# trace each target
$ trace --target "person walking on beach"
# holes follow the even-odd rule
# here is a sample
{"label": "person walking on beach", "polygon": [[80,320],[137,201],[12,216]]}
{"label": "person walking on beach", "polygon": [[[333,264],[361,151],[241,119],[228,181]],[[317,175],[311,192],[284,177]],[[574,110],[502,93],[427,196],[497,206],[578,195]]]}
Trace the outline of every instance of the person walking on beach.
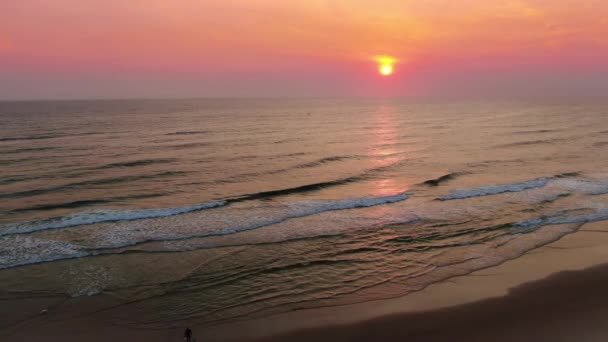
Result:
{"label": "person walking on beach", "polygon": [[187,342],[192,342],[192,330],[190,328],[186,328],[185,332],[184,333],[184,340]]}

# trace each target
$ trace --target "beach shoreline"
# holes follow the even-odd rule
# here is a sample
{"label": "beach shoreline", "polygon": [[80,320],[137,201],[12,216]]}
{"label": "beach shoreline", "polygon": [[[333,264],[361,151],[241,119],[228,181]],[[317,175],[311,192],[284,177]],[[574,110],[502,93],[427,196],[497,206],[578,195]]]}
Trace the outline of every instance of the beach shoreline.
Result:
{"label": "beach shoreline", "polygon": [[[520,257],[506,261],[500,265],[487,268],[430,285],[426,288],[403,297],[344,306],[292,312],[274,317],[212,328],[207,337],[217,340],[258,340],[262,341],[305,340],[365,340],[373,337],[383,340],[437,340],[472,339],[497,340],[496,332],[489,328],[481,331],[479,322],[468,325],[469,330],[450,330],[450,320],[455,317],[463,317],[459,324],[463,326],[475,321],[474,317],[482,318],[507,312],[515,315],[516,304],[531,300],[536,296],[554,306],[550,310],[564,319],[570,318],[570,309],[554,302],[559,292],[568,290],[572,301],[590,304],[584,301],[598,296],[598,306],[590,305],[588,311],[608,313],[608,303],[605,311],[600,305],[603,301],[597,290],[601,291],[603,282],[608,276],[608,226],[604,221],[584,224],[577,232],[567,235],[556,241],[528,252]],[[535,327],[526,327],[530,330],[521,330],[516,340],[537,340]],[[522,316],[542,323],[544,315],[538,310],[526,312]],[[551,334],[545,337],[558,339],[569,335],[560,334],[560,330],[542,329],[541,333]],[[589,289],[577,282],[577,278],[598,280]],[[608,331],[600,321],[598,324],[586,330],[590,333],[597,328],[607,337]],[[406,324],[412,320],[420,322],[420,326]],[[572,338],[581,336],[582,331],[575,331]],[[513,340],[514,336],[508,334],[503,336],[508,340]],[[502,325],[492,318],[494,324]],[[580,311],[585,307],[575,307]],[[438,326],[445,323],[443,329]],[[428,329],[423,330],[424,323]]]}
{"label": "beach shoreline", "polygon": [[605,318],[608,313],[608,301],[602,285],[608,283],[608,264],[580,271],[560,272],[540,281],[523,284],[514,288],[505,296],[486,299],[471,303],[428,311],[395,314],[353,324],[304,330],[264,339],[259,341],[368,341],[372,340],[391,341],[579,341],[604,341],[608,333],[608,328],[605,324]]}
{"label": "beach shoreline", "polygon": [[[90,341],[124,340],[149,341],[181,341],[182,326],[190,326],[199,341],[235,341],[240,340],[259,341],[308,340],[335,341],[381,339],[386,340],[415,340],[428,341],[461,339],[472,340],[535,340],[549,338],[556,340],[571,340],[585,335],[592,339],[608,335],[608,328],[600,319],[608,314],[608,297],[602,297],[603,284],[608,283],[608,226],[603,222],[587,223],[576,232],[500,265],[488,268],[433,284],[422,290],[399,298],[366,302],[350,305],[303,310],[261,318],[211,326],[202,326],[193,321],[176,323],[173,328],[149,329],[134,328],[128,325],[110,324],[114,311],[96,311],[96,307],[105,307],[112,298],[105,295],[81,298],[62,308],[63,314],[58,317],[41,311],[60,303],[51,299],[5,301],[3,316],[19,313],[25,318],[22,322],[2,329],[0,337],[13,341],[30,340],[67,341],[85,338]],[[569,336],[567,329],[575,321],[577,325]],[[560,325],[560,329],[544,329],[548,326]]]}

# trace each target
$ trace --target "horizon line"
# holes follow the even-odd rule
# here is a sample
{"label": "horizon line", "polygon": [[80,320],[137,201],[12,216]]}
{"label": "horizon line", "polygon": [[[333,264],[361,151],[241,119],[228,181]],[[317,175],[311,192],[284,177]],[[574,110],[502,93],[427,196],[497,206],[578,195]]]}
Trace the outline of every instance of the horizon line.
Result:
{"label": "horizon line", "polygon": [[389,96],[367,95],[337,96],[309,96],[305,95],[283,96],[177,96],[169,96],[149,97],[145,96],[123,97],[56,97],[24,98],[0,98],[0,102],[61,102],[80,101],[84,102],[91,101],[159,101],[214,100],[281,100],[348,99],[428,99],[439,100],[443,99],[448,100],[515,100],[538,99],[606,99],[605,96],[596,95],[592,94],[588,95],[561,95],[517,95],[501,96],[497,95],[493,96],[453,95],[409,95]]}

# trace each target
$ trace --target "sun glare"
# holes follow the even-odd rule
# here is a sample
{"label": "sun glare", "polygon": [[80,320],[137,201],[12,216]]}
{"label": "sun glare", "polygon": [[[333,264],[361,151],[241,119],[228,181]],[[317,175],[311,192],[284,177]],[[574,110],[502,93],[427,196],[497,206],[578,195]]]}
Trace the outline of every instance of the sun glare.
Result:
{"label": "sun glare", "polygon": [[375,60],[378,64],[378,70],[381,75],[386,76],[392,75],[394,71],[394,66],[397,61],[395,58],[388,56],[379,56],[375,58]]}
{"label": "sun glare", "polygon": [[381,65],[379,69],[380,74],[384,75],[385,76],[391,75],[393,73],[393,69],[392,65],[388,65],[388,64],[386,65]]}

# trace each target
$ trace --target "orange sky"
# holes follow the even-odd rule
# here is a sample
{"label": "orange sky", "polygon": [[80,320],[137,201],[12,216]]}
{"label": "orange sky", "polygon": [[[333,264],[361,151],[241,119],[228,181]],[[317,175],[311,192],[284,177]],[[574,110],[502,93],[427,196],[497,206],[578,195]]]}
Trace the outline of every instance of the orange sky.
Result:
{"label": "orange sky", "polygon": [[[608,2],[596,0],[585,1],[557,0],[288,0],[163,0],[18,0],[0,2],[0,78],[0,97],[43,97],[182,96],[415,95],[473,93],[490,89],[505,93],[521,91],[522,85],[549,95],[566,91],[571,87],[581,93],[605,90],[608,65]],[[373,58],[378,55],[391,55],[399,59],[395,74],[388,78],[380,78]]]}

